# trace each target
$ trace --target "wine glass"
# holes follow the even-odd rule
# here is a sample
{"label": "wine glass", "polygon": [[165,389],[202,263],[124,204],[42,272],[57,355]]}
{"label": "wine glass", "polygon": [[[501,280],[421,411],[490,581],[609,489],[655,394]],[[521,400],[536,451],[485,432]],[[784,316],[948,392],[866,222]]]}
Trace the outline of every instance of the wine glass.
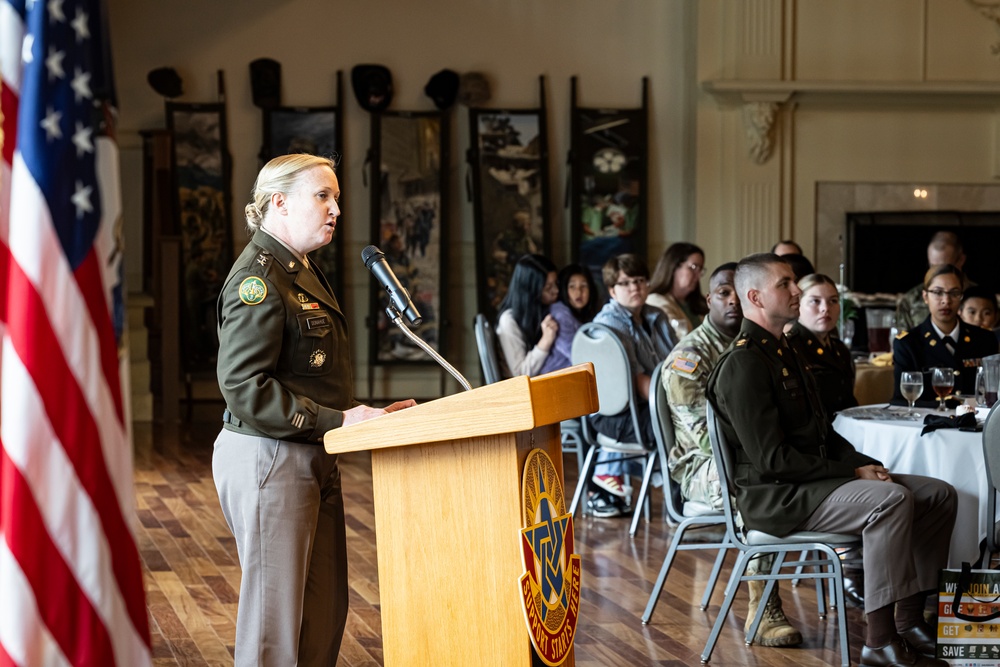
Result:
{"label": "wine glass", "polygon": [[909,402],[909,409],[906,415],[911,416],[915,415],[914,408],[914,402],[923,392],[924,381],[922,372],[904,372],[901,374],[900,389],[902,396]]}
{"label": "wine glass", "polygon": [[942,412],[946,410],[944,403],[945,397],[950,394],[954,385],[954,371],[950,368],[932,368],[932,386],[939,399],[939,406],[938,411]]}

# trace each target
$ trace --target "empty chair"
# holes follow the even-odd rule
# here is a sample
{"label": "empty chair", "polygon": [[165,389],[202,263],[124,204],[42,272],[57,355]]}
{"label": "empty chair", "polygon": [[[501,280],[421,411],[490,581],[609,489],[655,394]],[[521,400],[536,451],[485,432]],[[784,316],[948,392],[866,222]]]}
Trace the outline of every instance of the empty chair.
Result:
{"label": "empty chair", "polygon": [[[673,562],[678,551],[691,550],[718,549],[718,554],[703,595],[700,606],[702,610],[707,608],[728,549],[733,546],[726,534],[717,542],[700,542],[684,543],[685,534],[690,529],[725,526],[724,513],[702,503],[682,501],[677,483],[670,478],[666,460],[674,443],[674,427],[667,403],[666,392],[661,383],[662,364],[656,368],[651,380],[650,389],[650,414],[658,452],[664,453],[660,464],[663,470],[665,505],[667,513],[664,518],[670,517],[678,524],[673,536],[642,618],[643,625],[650,622]],[[682,503],[681,507],[676,506],[679,499]]]}
{"label": "empty chair", "polygon": [[[717,420],[712,404],[706,408],[710,440],[721,484],[727,535],[733,546],[739,550],[739,555],[726,588],[724,600],[701,657],[703,663],[708,662],[741,582],[755,580],[768,581],[761,599],[766,600],[770,597],[775,581],[794,579],[831,579],[835,590],[836,606],[842,612],[838,624],[843,667],[849,667],[849,648],[845,609],[841,561],[835,547],[855,547],[860,545],[860,536],[829,533],[797,531],[780,538],[752,529],[744,534],[736,525],[736,510],[731,499],[735,494],[735,488],[732,480],[735,468],[734,455]],[[807,565],[816,566],[816,571],[781,574],[782,568],[797,567],[801,561],[785,561],[786,554],[800,550],[821,552],[826,558],[809,561]],[[770,572],[747,576],[744,571],[751,558],[768,553],[775,554],[774,563]],[[761,604],[746,634],[746,643],[751,645],[767,605]]]}
{"label": "empty chair", "polygon": [[[996,403],[989,411],[983,429],[983,449],[989,487],[987,516],[991,518],[996,517],[997,490],[1000,483],[1000,417],[996,417],[1000,403]],[[997,525],[995,522],[987,531],[986,541],[988,550],[986,568],[993,554],[1000,552],[1000,542],[997,535]]]}
{"label": "empty chair", "polygon": [[[574,337],[571,356],[574,364],[589,362],[594,364],[600,409],[596,414],[617,415],[629,409],[633,422],[634,433],[641,435],[643,431],[638,415],[635,382],[625,348],[615,332],[605,325],[591,322],[582,325]],[[637,509],[645,506],[653,471],[657,463],[658,454],[655,442],[621,442],[598,432],[589,427],[587,419],[583,418],[583,439],[589,446],[570,508],[571,514],[575,512],[594,469],[596,452],[600,450],[619,453],[627,459],[643,459],[643,478],[636,504]],[[635,536],[639,517],[637,510],[630,528],[630,535]],[[665,453],[661,456],[665,462]]]}

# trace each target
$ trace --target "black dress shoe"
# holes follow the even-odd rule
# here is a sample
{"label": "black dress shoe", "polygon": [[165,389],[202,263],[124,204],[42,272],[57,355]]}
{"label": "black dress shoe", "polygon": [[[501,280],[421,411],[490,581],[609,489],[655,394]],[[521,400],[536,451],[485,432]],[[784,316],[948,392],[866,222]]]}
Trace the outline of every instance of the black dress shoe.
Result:
{"label": "black dress shoe", "polygon": [[899,636],[925,656],[934,657],[936,654],[936,635],[935,631],[924,623],[918,623],[910,629],[898,632]]}
{"label": "black dress shoe", "polygon": [[886,646],[879,648],[871,648],[865,645],[862,649],[859,664],[863,667],[949,667],[946,661],[924,656],[903,639],[895,638]]}
{"label": "black dress shoe", "polygon": [[845,599],[847,603],[853,606],[863,608],[864,606],[864,582],[863,575],[858,577],[853,577],[845,574],[843,578]]}

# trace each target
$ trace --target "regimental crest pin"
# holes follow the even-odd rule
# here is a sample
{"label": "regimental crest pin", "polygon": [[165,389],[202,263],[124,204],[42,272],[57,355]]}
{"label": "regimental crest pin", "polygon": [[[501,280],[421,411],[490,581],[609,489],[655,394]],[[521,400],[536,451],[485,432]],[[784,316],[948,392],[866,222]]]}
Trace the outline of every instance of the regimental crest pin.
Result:
{"label": "regimental crest pin", "polygon": [[551,667],[562,664],[571,651],[577,627],[581,589],[581,559],[574,551],[572,515],[568,514],[560,476],[548,455],[542,449],[533,449],[528,455],[523,468],[522,493],[523,528],[521,532],[522,557],[526,572],[520,577],[520,593],[530,639],[542,661]]}
{"label": "regimental crest pin", "polygon": [[251,276],[243,280],[239,288],[239,295],[242,302],[247,305],[256,305],[263,302],[267,294],[267,286],[261,279],[255,276]]}
{"label": "regimental crest pin", "polygon": [[322,350],[315,350],[311,355],[309,364],[311,368],[319,368],[323,366],[327,357],[326,353]]}
{"label": "regimental crest pin", "polygon": [[303,304],[308,302],[309,298],[308,296],[303,293],[299,293],[298,292],[297,297],[298,302]]}

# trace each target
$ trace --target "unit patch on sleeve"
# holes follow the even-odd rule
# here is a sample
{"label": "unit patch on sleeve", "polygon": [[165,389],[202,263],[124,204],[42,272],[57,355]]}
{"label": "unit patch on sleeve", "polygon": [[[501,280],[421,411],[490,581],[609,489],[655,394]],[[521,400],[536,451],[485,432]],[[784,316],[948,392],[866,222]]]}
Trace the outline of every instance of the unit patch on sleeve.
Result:
{"label": "unit patch on sleeve", "polygon": [[239,295],[242,302],[247,305],[256,305],[262,302],[265,298],[267,294],[267,286],[261,279],[255,276],[251,276],[243,280],[239,287]]}

